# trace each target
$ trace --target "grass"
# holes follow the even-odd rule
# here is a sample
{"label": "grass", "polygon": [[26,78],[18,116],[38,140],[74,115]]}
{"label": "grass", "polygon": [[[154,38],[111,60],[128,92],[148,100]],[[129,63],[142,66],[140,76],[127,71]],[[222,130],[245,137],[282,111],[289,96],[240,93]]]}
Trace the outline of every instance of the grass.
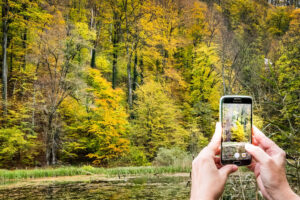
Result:
{"label": "grass", "polygon": [[152,166],[136,167],[128,167],[106,168],[96,168],[91,166],[87,166],[77,167],[74,166],[70,167],[46,168],[27,169],[17,170],[0,170],[0,185],[2,185],[13,182],[17,182],[18,180],[22,180],[39,178],[50,177],[66,176],[85,175],[89,175],[96,174],[110,176],[138,175],[155,174],[170,173],[189,172],[190,168],[177,167],[171,166],[156,167]]}

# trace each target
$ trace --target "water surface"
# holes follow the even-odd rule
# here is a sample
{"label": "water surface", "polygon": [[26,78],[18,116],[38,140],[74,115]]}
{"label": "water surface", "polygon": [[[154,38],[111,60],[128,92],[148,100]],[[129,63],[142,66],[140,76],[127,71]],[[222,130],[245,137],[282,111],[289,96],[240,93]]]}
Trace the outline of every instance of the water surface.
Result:
{"label": "water surface", "polygon": [[190,187],[188,183],[190,177],[140,177],[136,178],[124,178],[119,180],[109,181],[86,182],[78,183],[69,183],[51,184],[47,186],[32,186],[10,189],[0,190],[0,199],[11,200],[19,199],[26,200],[37,200],[60,199],[84,199],[88,200],[97,199],[107,199],[111,200],[118,199],[180,199],[189,199],[189,195]]}

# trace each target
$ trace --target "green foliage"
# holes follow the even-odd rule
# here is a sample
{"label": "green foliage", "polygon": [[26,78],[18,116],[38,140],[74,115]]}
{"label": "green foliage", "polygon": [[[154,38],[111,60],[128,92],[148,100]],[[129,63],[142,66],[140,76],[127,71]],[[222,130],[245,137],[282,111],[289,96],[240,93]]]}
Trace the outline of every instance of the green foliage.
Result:
{"label": "green foliage", "polygon": [[35,141],[36,137],[32,135],[27,135],[21,130],[16,127],[0,129],[0,166],[3,167],[18,165],[22,166],[23,165],[30,165],[34,164],[32,163],[35,153],[31,151],[35,148],[36,144],[34,144],[34,139]]}
{"label": "green foliage", "polygon": [[218,111],[219,99],[221,95],[220,92],[221,87],[220,86],[221,80],[217,73],[218,63],[218,57],[213,47],[208,47],[204,44],[195,50],[196,56],[191,73],[192,73],[192,78],[190,87],[191,97],[191,101],[193,108],[193,115],[196,119],[197,123],[201,133],[205,135],[206,137],[213,133],[214,124],[218,115]]}
{"label": "green foliage", "polygon": [[148,160],[144,152],[145,151],[140,150],[138,147],[134,146],[130,146],[129,148],[129,152],[125,155],[118,159],[117,159],[109,164],[112,166],[144,166],[151,165]]}
{"label": "green foliage", "polygon": [[131,137],[134,142],[134,144],[138,146],[143,149],[148,159],[152,160],[160,147],[178,146],[184,149],[185,145],[184,141],[187,135],[187,133],[180,124],[178,120],[181,114],[180,111],[171,98],[169,97],[164,88],[160,83],[155,81],[149,80],[142,86],[136,91],[137,98],[135,107],[134,112],[133,129],[132,130],[133,132]]}
{"label": "green foliage", "polygon": [[299,71],[300,62],[299,55],[300,34],[299,30],[300,26],[300,15],[299,8],[291,13],[291,18],[289,26],[289,29],[283,37],[282,46],[280,46],[280,56],[274,66],[269,66],[269,71],[266,71],[264,77],[266,85],[272,85],[271,95],[269,92],[270,97],[272,97],[272,101],[267,101],[267,105],[265,108],[269,114],[272,110],[272,117],[269,118],[268,115],[265,115],[271,125],[270,129],[273,133],[273,139],[285,149],[289,153],[292,155],[297,155],[299,151],[299,138],[298,134],[299,130],[299,117],[297,117],[299,113],[299,93],[300,82]]}
{"label": "green foliage", "polygon": [[85,157],[90,158],[95,165],[107,165],[109,161],[122,156],[123,155],[128,152],[129,142],[126,138],[128,122],[127,121],[127,115],[122,104],[122,93],[119,89],[113,90],[108,82],[103,78],[97,69],[89,69],[86,79],[88,87],[86,88],[87,92],[86,103],[85,107],[74,100],[70,99],[66,100],[62,105],[61,112],[65,113],[66,132],[65,139],[66,141],[63,150],[63,157],[67,160],[81,160]]}
{"label": "green foliage", "polygon": [[186,167],[191,166],[192,158],[192,156],[186,152],[181,149],[177,147],[173,148],[169,148],[171,149],[164,148],[160,148],[157,153],[157,155],[154,160],[153,162],[155,165],[162,166],[177,166]]}
{"label": "green foliage", "polygon": [[86,145],[89,139],[88,136],[86,124],[85,124],[88,117],[88,113],[86,112],[86,108],[74,99],[68,97],[61,105],[59,111],[60,113],[64,113],[62,120],[63,120],[64,132],[62,140],[63,144],[60,154],[61,160],[65,162],[79,162],[82,160],[87,160],[86,155],[88,154],[88,150]]}
{"label": "green foliage", "polygon": [[98,56],[96,59],[96,65],[99,70],[103,73],[110,73],[111,71],[111,63],[103,56]]}
{"label": "green foliage", "polygon": [[[169,163],[174,163],[175,154],[181,151],[196,154],[207,145],[214,130],[215,123],[218,119],[219,97],[225,94],[245,94],[253,96],[254,124],[261,128],[289,154],[299,157],[299,68],[300,64],[299,51],[299,9],[282,6],[278,7],[269,5],[265,2],[252,0],[230,0],[218,1],[218,5],[207,1],[157,1],[147,0],[83,1],[73,0],[67,3],[63,1],[18,0],[9,2],[8,25],[7,63],[8,69],[8,99],[7,113],[3,111],[1,102],[1,156],[0,165],[4,167],[19,167],[50,164],[48,162],[72,164],[89,164],[105,166],[127,165],[149,165],[156,158],[163,162],[165,156]],[[234,140],[244,141],[239,123],[233,131]],[[129,94],[133,94],[133,104],[129,103]],[[86,166],[87,171],[96,170]],[[1,61],[6,56],[1,53]],[[0,34],[5,35],[2,28]]]}
{"label": "green foliage", "polygon": [[285,33],[289,28],[289,24],[291,19],[289,15],[291,15],[290,14],[287,9],[288,8],[283,7],[282,8],[278,8],[274,10],[271,10],[269,14],[268,15],[267,21],[268,31],[273,35],[277,36],[281,36],[285,34]]}
{"label": "green foliage", "polygon": [[91,108],[90,119],[88,123],[88,131],[90,135],[91,133],[93,139],[89,143],[89,148],[95,149],[95,153],[88,154],[88,157],[95,159],[93,162],[95,164],[103,164],[100,162],[106,162],[114,158],[119,157],[124,153],[128,152],[129,142],[126,138],[128,121],[127,123],[127,115],[124,108],[121,103],[123,95],[122,91],[118,89],[115,90],[111,88],[109,83],[103,78],[98,70],[94,69],[90,69],[87,78],[87,83],[91,87],[87,89],[89,94],[93,97],[93,103],[95,107]]}
{"label": "green foliage", "polygon": [[208,145],[209,143],[209,139],[206,137],[201,133],[200,133],[198,137],[198,142],[197,146],[198,144],[198,149],[202,149]]}
{"label": "green foliage", "polygon": [[8,163],[13,161],[23,149],[22,148],[26,143],[26,141],[24,137],[25,134],[21,131],[20,130],[15,128],[10,128],[12,129],[1,129],[0,132],[1,149],[0,150],[0,159],[3,164],[8,162]]}
{"label": "green foliage", "polygon": [[108,177],[114,177],[122,175],[145,175],[171,173],[189,172],[191,168],[190,167],[186,168],[170,166],[162,166],[156,167],[152,166],[134,167],[127,167],[105,168],[98,168],[91,166],[85,165],[81,167],[70,167],[64,166],[56,168],[40,168],[32,169],[24,170],[26,169],[20,170],[6,170],[0,169],[0,184],[10,183],[14,181],[18,181],[33,178],[53,177],[64,176],[87,175],[95,174],[104,175]]}
{"label": "green foliage", "polygon": [[233,29],[238,35],[238,39],[243,39],[240,37],[248,37],[246,38],[251,39],[254,37],[259,33],[260,25],[260,21],[266,10],[263,5],[262,5],[258,2],[251,0],[225,0],[224,3],[223,7],[225,16],[228,17],[229,27]]}
{"label": "green foliage", "polygon": [[140,150],[136,147],[131,147],[129,152],[129,156],[130,162],[129,162],[131,166],[138,166],[147,165],[149,164],[145,154],[144,152]]}

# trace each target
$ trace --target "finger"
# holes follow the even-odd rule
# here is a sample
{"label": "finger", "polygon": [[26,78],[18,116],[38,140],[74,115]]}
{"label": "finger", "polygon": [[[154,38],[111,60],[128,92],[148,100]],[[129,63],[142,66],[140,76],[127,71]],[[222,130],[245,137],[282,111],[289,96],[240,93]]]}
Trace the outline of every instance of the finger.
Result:
{"label": "finger", "polygon": [[258,146],[258,143],[254,135],[254,131],[252,126],[252,139],[251,143],[254,145]]}
{"label": "finger", "polygon": [[271,198],[267,192],[264,186],[260,176],[258,176],[257,179],[257,184],[263,196],[267,199],[271,199]]}
{"label": "finger", "polygon": [[212,164],[212,165],[214,164],[213,155],[211,151],[211,150],[208,149],[208,147],[204,147],[206,148],[203,148],[201,152],[198,155],[193,161],[193,163],[199,163]]}
{"label": "finger", "polygon": [[246,144],[245,147],[246,151],[253,156],[255,160],[259,163],[264,163],[270,160],[271,158],[268,154],[259,147],[255,146],[251,144]]}
{"label": "finger", "polygon": [[260,168],[259,163],[257,163],[253,158],[252,161],[250,165],[249,164],[248,169],[252,171],[253,172],[254,172],[255,177],[258,177],[260,174]]}
{"label": "finger", "polygon": [[223,165],[219,163],[216,163],[217,170],[218,169],[219,169],[223,167]]}
{"label": "finger", "polygon": [[217,163],[215,164],[220,163],[220,157],[214,157],[214,162]]}
{"label": "finger", "polygon": [[260,175],[260,165],[261,164],[257,163],[256,164],[253,171],[256,178]]}
{"label": "finger", "polygon": [[221,130],[222,132],[221,123],[219,122],[217,122],[216,125],[215,133],[214,134],[211,140],[211,141],[208,146],[210,150],[211,149],[213,152],[217,152],[219,148],[221,141]]}
{"label": "finger", "polygon": [[266,136],[255,126],[253,126],[253,135],[255,139],[255,140],[259,146],[260,146],[265,150],[266,150],[272,147],[276,144]]}
{"label": "finger", "polygon": [[253,131],[255,139],[259,146],[263,149],[270,155],[274,155],[278,154],[282,152],[282,149],[278,146],[270,139],[261,132],[257,127],[253,126]]}
{"label": "finger", "polygon": [[220,155],[221,151],[221,147],[219,146],[215,153],[215,155]]}
{"label": "finger", "polygon": [[256,162],[253,158],[252,161],[250,165],[248,166],[247,166],[249,170],[253,171],[254,172],[255,167],[257,163]]}
{"label": "finger", "polygon": [[238,170],[238,167],[235,165],[227,165],[223,166],[223,167],[219,169],[220,174],[225,177],[226,177],[230,176],[228,175]]}
{"label": "finger", "polygon": [[214,157],[214,161],[217,168],[218,169],[220,169],[222,166],[220,157]]}

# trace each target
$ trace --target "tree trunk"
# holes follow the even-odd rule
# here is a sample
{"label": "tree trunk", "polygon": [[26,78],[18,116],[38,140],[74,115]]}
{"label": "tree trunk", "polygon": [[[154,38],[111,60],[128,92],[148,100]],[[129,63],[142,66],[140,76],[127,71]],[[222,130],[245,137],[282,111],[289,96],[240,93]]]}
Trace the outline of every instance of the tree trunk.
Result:
{"label": "tree trunk", "polygon": [[3,34],[2,53],[2,88],[3,110],[5,115],[7,112],[7,78],[8,74],[7,61],[7,46],[8,28],[8,14],[9,8],[8,1],[6,0],[2,6],[2,24]]}
{"label": "tree trunk", "polygon": [[25,28],[23,38],[22,44],[23,48],[23,53],[24,53],[23,58],[23,62],[22,66],[24,70],[26,67],[26,57],[27,43],[27,28]]}
{"label": "tree trunk", "polygon": [[127,69],[128,87],[128,100],[129,108],[132,109],[132,84],[131,67],[131,61],[132,53],[129,52],[129,30],[128,23],[127,6],[127,0],[125,0],[125,10],[126,28],[126,47],[127,61]]}
{"label": "tree trunk", "polygon": [[112,78],[112,87],[114,90],[117,86],[117,72],[118,72],[117,68],[118,50],[119,35],[120,31],[120,26],[121,26],[118,12],[117,11],[113,13],[113,21],[114,19],[113,26],[112,40],[113,46],[113,61]]}
{"label": "tree trunk", "polygon": [[52,137],[52,149],[51,147],[52,151],[51,154],[52,152],[52,165],[55,165],[56,163],[56,149],[55,134],[57,133],[53,132]]}
{"label": "tree trunk", "polygon": [[53,131],[52,124],[53,118],[53,114],[50,112],[48,115],[48,124],[46,134],[46,142],[45,140],[46,148],[46,162],[48,167],[50,165],[52,160],[51,155],[53,153],[52,151],[53,143],[52,145],[53,137]]}
{"label": "tree trunk", "polygon": [[139,62],[139,67],[141,71],[140,73],[141,79],[141,84],[145,83],[144,82],[144,69],[143,56],[141,56]]}
{"label": "tree trunk", "polygon": [[49,138],[48,139],[49,135],[49,131],[48,133],[49,130],[48,129],[45,138],[46,136],[46,150],[45,154],[46,164],[48,167],[50,164],[49,160],[50,162],[50,156],[51,150],[50,152]]}
{"label": "tree trunk", "polygon": [[[9,54],[10,59],[8,67],[8,83],[9,83],[12,77],[13,65],[14,64],[13,61],[14,58],[13,51],[14,46],[13,43],[10,46],[10,56]],[[11,96],[13,95],[13,89],[11,89],[9,90],[8,88],[8,94],[6,95]],[[8,44],[10,44],[10,40],[8,37]]]}
{"label": "tree trunk", "polygon": [[32,119],[31,126],[33,130],[35,127],[35,113],[36,99],[36,85],[34,80],[33,87],[33,92],[32,107]]}
{"label": "tree trunk", "polygon": [[138,73],[137,70],[137,63],[138,59],[137,55],[137,51],[135,51],[134,63],[133,76],[133,91],[136,90],[137,84]]}
{"label": "tree trunk", "polygon": [[115,44],[112,46],[114,46],[113,55],[113,61],[112,76],[112,88],[115,89],[117,84],[116,85],[117,75],[117,62],[118,56]]}
{"label": "tree trunk", "polygon": [[[25,26],[23,35],[22,39],[23,53],[24,53],[23,56],[23,62],[22,66],[24,70],[26,66],[26,58],[27,42],[27,30],[28,32],[27,26]],[[22,6],[22,8],[25,12],[26,10],[27,12],[28,6],[25,2]],[[25,21],[28,21],[28,17],[26,15],[24,18]]]}
{"label": "tree trunk", "polygon": [[11,75],[13,70],[13,48],[14,48],[13,44],[11,44],[10,53],[10,59],[9,72],[10,76]]}
{"label": "tree trunk", "polygon": [[128,85],[128,100],[129,108],[132,109],[132,98],[133,100],[132,95],[133,95],[132,92],[132,85],[131,70],[131,55],[133,54],[130,54],[128,59],[127,68]]}
{"label": "tree trunk", "polygon": [[96,68],[95,58],[96,56],[96,51],[94,46],[91,53],[92,54],[91,57],[92,55],[91,60],[91,68]]}
{"label": "tree trunk", "polygon": [[[97,37],[94,42],[94,44],[91,51],[91,68],[96,68],[96,62],[95,64],[96,55],[97,39]],[[90,28],[91,30],[95,30],[96,28],[96,23],[94,17],[94,12],[95,14],[94,8],[95,7],[91,8],[91,13]]]}

